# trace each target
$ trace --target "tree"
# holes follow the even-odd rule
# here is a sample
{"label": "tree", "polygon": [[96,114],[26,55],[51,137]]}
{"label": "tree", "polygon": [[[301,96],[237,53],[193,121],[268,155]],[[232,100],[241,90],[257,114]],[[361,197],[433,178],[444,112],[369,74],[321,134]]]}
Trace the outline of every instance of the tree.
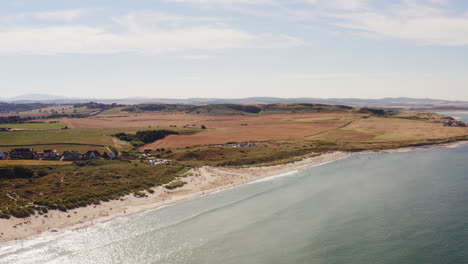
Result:
{"label": "tree", "polygon": [[102,156],[104,159],[109,159],[109,154],[106,152],[104,152]]}
{"label": "tree", "polygon": [[201,125],[201,129],[206,129],[208,128],[204,125]]}

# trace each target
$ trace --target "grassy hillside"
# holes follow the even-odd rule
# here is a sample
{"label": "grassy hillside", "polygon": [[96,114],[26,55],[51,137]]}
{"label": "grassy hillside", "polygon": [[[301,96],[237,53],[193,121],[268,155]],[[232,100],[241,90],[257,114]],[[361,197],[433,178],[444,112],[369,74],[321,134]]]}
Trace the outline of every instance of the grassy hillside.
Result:
{"label": "grassy hillside", "polygon": [[32,110],[47,107],[51,105],[49,104],[35,103],[24,104],[8,103],[4,103],[0,102],[0,113],[17,112],[29,111]]}
{"label": "grassy hillside", "polygon": [[195,114],[214,115],[242,115],[265,114],[297,113],[317,113],[346,112],[352,110],[352,107],[337,105],[309,104],[277,104],[255,105],[218,104],[202,105],[187,105],[165,104],[142,104],[124,108],[121,110],[131,112],[182,112]]}

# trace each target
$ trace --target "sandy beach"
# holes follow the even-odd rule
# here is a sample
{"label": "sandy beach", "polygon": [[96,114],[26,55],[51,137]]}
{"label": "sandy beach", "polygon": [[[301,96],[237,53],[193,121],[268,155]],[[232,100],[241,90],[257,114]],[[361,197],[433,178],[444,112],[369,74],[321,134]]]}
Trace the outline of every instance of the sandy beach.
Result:
{"label": "sandy beach", "polygon": [[203,196],[215,192],[277,175],[295,171],[304,168],[323,164],[348,157],[353,154],[342,152],[332,152],[285,164],[270,166],[238,168],[218,168],[205,166],[191,170],[191,175],[180,179],[188,183],[182,187],[172,190],[168,190],[163,187],[154,187],[154,193],[146,193],[147,197],[138,198],[132,195],[128,195],[118,200],[103,202],[99,205],[94,205],[62,212],[57,210],[51,210],[45,215],[35,215],[31,217],[21,219],[17,218],[0,219],[0,245],[10,243],[16,243],[27,238],[51,232],[57,232],[84,228],[100,222],[106,222],[116,218],[140,213],[150,210]]}

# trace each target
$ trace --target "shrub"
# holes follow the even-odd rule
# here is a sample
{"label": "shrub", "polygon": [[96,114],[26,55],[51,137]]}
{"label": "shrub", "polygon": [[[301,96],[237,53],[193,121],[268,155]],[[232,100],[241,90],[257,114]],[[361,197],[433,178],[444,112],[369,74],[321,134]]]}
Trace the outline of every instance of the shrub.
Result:
{"label": "shrub", "polygon": [[40,177],[43,177],[48,175],[48,172],[43,170],[40,171],[36,174]]}
{"label": "shrub", "polygon": [[0,168],[0,178],[16,178],[14,177],[15,175],[13,169],[9,168]]}
{"label": "shrub", "polygon": [[140,147],[144,145],[145,145],[145,143],[139,140],[134,140],[130,142],[131,145],[135,147]]}
{"label": "shrub", "polygon": [[173,182],[172,182],[166,185],[165,188],[170,190],[184,186],[186,183],[187,182],[179,181],[175,181]]}
{"label": "shrub", "polygon": [[31,178],[34,176],[34,172],[33,170],[26,167],[18,166],[17,166],[13,168],[0,168],[0,178],[6,178],[10,179],[19,178],[27,178],[25,179]]}
{"label": "shrub", "polygon": [[8,209],[11,215],[17,218],[24,218],[34,214],[34,209],[27,207],[15,206]]}
{"label": "shrub", "polygon": [[[165,138],[167,135],[178,134],[178,132],[169,130],[150,130],[148,131],[139,131],[134,135],[132,135],[124,133],[120,133],[113,135],[123,141],[131,142],[131,144],[135,146],[133,142],[140,144],[137,146],[141,146],[145,144],[145,143],[149,143]],[[138,143],[139,142],[143,142],[142,143]]]}
{"label": "shrub", "polygon": [[6,213],[2,212],[0,212],[0,219],[9,219],[10,217],[10,215]]}

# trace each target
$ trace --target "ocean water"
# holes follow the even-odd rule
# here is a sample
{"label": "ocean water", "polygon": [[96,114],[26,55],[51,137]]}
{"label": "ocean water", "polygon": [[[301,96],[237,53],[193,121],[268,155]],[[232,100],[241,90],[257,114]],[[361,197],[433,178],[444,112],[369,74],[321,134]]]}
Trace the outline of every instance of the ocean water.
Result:
{"label": "ocean water", "polygon": [[320,166],[302,170],[279,177],[241,186],[225,191],[160,209],[94,226],[84,230],[58,233],[0,247],[0,263],[175,263],[302,263],[393,264],[397,263],[414,264],[468,263],[468,144],[455,147],[441,147],[407,152],[354,155],[348,158]]}

